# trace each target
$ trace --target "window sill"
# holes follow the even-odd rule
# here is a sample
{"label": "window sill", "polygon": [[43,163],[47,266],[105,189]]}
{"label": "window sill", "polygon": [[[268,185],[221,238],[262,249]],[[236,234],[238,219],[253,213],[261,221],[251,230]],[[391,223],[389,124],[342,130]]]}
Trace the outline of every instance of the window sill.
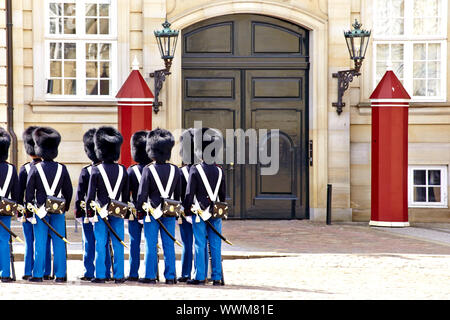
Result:
{"label": "window sill", "polygon": [[32,101],[30,105],[32,109],[33,113],[39,113],[43,114],[48,113],[74,114],[93,113],[113,113],[117,112],[117,101],[50,101]]}
{"label": "window sill", "polygon": [[[450,115],[450,102],[410,102],[409,113],[412,115]],[[357,108],[360,115],[371,115],[371,102],[361,102],[353,106]]]}

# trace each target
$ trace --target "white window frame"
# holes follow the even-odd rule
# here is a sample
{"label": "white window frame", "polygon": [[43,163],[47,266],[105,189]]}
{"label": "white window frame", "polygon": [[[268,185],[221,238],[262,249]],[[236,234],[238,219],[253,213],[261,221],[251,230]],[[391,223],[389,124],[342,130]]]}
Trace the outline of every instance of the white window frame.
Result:
{"label": "white window frame", "polygon": [[[448,208],[448,165],[408,165],[408,207],[413,208]],[[441,192],[441,202],[417,202],[413,201],[414,191],[414,175],[413,177],[414,170],[439,170],[441,173],[441,186],[440,184]],[[426,179],[426,185],[428,189],[428,173]]]}
{"label": "white window frame", "polygon": [[[117,0],[76,0],[76,34],[49,34],[50,21],[49,17],[49,4],[52,2],[64,2],[64,0],[45,0],[45,19],[44,28],[45,32],[44,51],[45,63],[44,90],[45,100],[50,101],[110,101],[115,99],[115,95],[117,91],[118,65],[117,45],[118,41],[118,27]],[[51,42],[65,42],[76,43],[77,56],[76,59],[76,85],[77,95],[59,95],[47,93],[47,83],[50,76],[50,66],[49,51]],[[110,95],[86,95],[86,62],[85,43],[108,43],[111,45],[110,58]],[[97,34],[93,35],[85,33],[85,5],[91,3],[110,4],[109,17],[110,21],[109,34]]]}
{"label": "white window frame", "polygon": [[[404,0],[404,35],[378,35],[373,31],[373,49],[372,70],[373,90],[377,84],[377,44],[404,44],[403,75],[403,85],[411,97],[411,102],[447,102],[447,96],[447,27],[448,15],[447,11],[448,4],[448,0],[442,0],[441,35],[413,35],[413,0]],[[438,43],[441,45],[440,92],[440,96],[413,96],[413,46],[418,43]],[[373,1],[372,7],[374,14],[374,22],[377,18],[376,1]]]}

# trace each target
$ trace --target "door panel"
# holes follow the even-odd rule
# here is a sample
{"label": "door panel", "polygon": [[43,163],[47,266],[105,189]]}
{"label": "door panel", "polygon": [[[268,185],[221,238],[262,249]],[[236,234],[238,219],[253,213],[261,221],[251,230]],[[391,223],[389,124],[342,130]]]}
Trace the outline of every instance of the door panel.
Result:
{"label": "door panel", "polygon": [[260,162],[249,164],[249,145],[247,137],[245,148],[246,152],[246,164],[237,163],[237,137],[225,141],[224,158],[226,160],[226,145],[234,142],[234,155],[229,155],[233,160],[234,165],[224,164],[227,184],[227,201],[231,204],[230,217],[239,218],[306,218],[308,207],[308,168],[306,159],[307,123],[307,103],[309,59],[308,54],[308,31],[289,22],[266,16],[246,14],[237,14],[212,18],[188,27],[182,31],[183,47],[182,59],[183,81],[183,124],[185,128],[192,127],[195,121],[202,121],[202,126],[220,129],[225,138],[227,129],[242,129],[245,133],[249,129],[279,129],[278,134],[274,136],[269,134],[258,141],[257,149],[267,145],[269,155],[271,142],[275,137],[279,141],[277,157],[279,161],[279,170],[274,175],[261,175],[271,166]]}

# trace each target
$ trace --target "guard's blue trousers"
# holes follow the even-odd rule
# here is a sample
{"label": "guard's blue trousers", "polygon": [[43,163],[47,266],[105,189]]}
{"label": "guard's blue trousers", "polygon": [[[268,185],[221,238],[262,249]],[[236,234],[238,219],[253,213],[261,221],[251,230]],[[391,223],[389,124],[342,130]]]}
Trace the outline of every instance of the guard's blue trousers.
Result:
{"label": "guard's blue trousers", "polygon": [[[37,222],[34,226],[35,246],[33,271],[32,273],[33,277],[41,278],[45,275],[44,271],[46,263],[45,261],[47,257],[47,248],[48,234],[50,233],[53,249],[53,264],[55,277],[60,278],[66,277],[67,265],[66,246],[65,242],[61,239],[52,231],[46,225],[37,215],[36,217]],[[65,214],[47,214],[44,218],[58,233],[64,237],[66,236],[66,231]]]}
{"label": "guard's blue trousers", "polygon": [[[146,240],[145,243],[146,249],[144,262],[145,264],[145,278],[150,279],[156,279],[157,271],[157,252],[158,232],[160,232],[162,242],[164,257],[164,278],[170,280],[176,279],[175,252],[174,241],[168,236],[164,230],[162,230],[158,222],[151,216],[151,222],[144,222],[144,235]],[[175,231],[176,217],[161,217],[160,220],[171,234],[175,237]]]}
{"label": "guard's blue trousers", "polygon": [[92,223],[82,223],[83,237],[83,252],[84,276],[90,278],[94,277],[95,268],[94,264],[95,252],[95,239],[94,234],[93,227]]}
{"label": "guard's blue trousers", "polygon": [[[94,232],[96,244],[95,245],[95,277],[99,279],[105,279],[107,271],[106,260],[108,253],[107,247],[108,245],[108,239],[111,238],[114,256],[113,267],[113,275],[115,279],[124,279],[124,248],[123,246],[110,231],[105,223],[101,218],[94,224]],[[108,216],[108,220],[112,227],[120,238],[120,239],[124,240],[124,220],[113,216]]]}
{"label": "guard's blue trousers", "polygon": [[181,262],[182,267],[181,274],[182,277],[191,278],[192,265],[193,259],[193,230],[192,225],[184,219],[182,219],[182,223],[179,225],[181,238],[183,245],[182,249]]}
{"label": "guard's blue trousers", "polygon": [[[10,277],[10,248],[9,244],[10,238],[10,234],[2,227],[0,227],[0,277]],[[0,216],[0,220],[10,229],[11,227],[11,216]]]}
{"label": "guard's blue trousers", "polygon": [[[213,232],[211,228],[209,228],[203,220],[196,222],[194,217],[193,219],[194,247],[195,256],[194,261],[195,274],[194,279],[203,281],[206,280],[207,274],[207,241],[209,241],[211,253],[211,280],[222,280],[221,253],[221,238]],[[209,220],[214,227],[221,233],[222,231],[222,220],[211,218]]]}
{"label": "guard's blue trousers", "polygon": [[[27,221],[22,224],[25,243],[24,254],[24,275],[31,277],[34,264],[34,236],[33,223]],[[51,274],[51,247],[50,249],[51,242],[51,238],[50,234],[47,238],[46,251],[45,265],[44,272],[44,276],[47,276]]]}
{"label": "guard's blue trousers", "polygon": [[129,277],[137,278],[139,277],[140,257],[140,246],[142,234],[143,225],[136,220],[128,220],[128,229],[130,240],[130,249],[129,262],[130,264]]}

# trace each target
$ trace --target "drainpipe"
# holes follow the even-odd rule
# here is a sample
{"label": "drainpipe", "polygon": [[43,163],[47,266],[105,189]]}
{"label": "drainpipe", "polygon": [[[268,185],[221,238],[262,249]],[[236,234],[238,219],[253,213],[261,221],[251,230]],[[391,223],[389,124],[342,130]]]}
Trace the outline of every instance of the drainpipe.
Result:
{"label": "drainpipe", "polygon": [[13,57],[12,28],[13,27],[12,20],[12,0],[6,0],[6,29],[7,61],[7,130],[11,136],[12,141],[11,146],[11,163],[17,167],[17,163],[18,161],[17,156],[18,152],[17,137],[14,131],[14,120],[13,93]]}

